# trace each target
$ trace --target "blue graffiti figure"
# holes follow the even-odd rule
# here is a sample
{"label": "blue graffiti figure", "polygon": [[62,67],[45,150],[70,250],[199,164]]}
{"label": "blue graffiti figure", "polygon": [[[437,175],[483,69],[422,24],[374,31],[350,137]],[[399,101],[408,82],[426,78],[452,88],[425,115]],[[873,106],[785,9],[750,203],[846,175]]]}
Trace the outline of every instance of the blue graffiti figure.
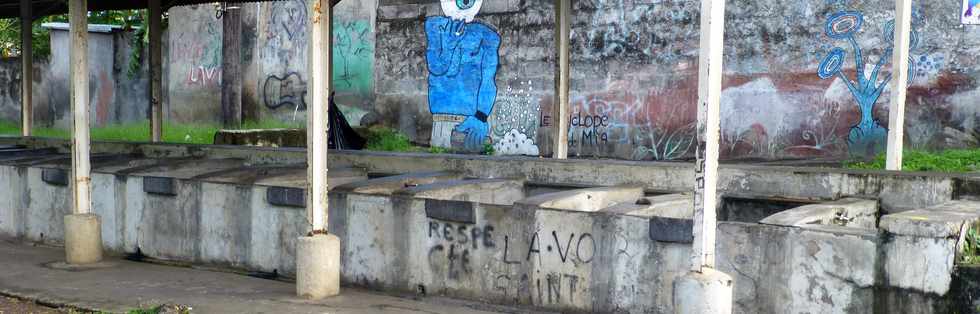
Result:
{"label": "blue graffiti figure", "polygon": [[[863,23],[863,17],[859,12],[851,11],[842,11],[830,15],[825,26],[825,35],[834,40],[845,40],[850,44],[855,62],[856,76],[856,81],[852,80],[841,70],[847,58],[846,49],[839,47],[835,47],[825,56],[818,69],[818,74],[821,79],[838,77],[847,85],[848,89],[857,102],[861,112],[861,119],[859,123],[851,128],[848,138],[848,149],[852,155],[862,156],[872,156],[884,150],[887,137],[887,129],[881,126],[878,120],[873,118],[873,110],[882,93],[892,78],[890,74],[881,75],[881,70],[892,56],[894,31],[894,21],[889,21],[884,30],[885,43],[889,45],[884,51],[868,76],[865,71],[866,61],[854,35],[860,30]],[[910,49],[915,49],[918,44],[918,35],[913,29],[910,41]],[[914,79],[915,60],[910,57],[909,70],[909,83]]]}
{"label": "blue graffiti figure", "polygon": [[452,147],[452,132],[465,134],[464,147],[469,150],[482,150],[489,134],[488,118],[492,112],[497,94],[496,77],[499,61],[500,38],[496,31],[487,25],[473,21],[482,4],[482,0],[441,0],[444,16],[429,17],[425,23],[427,46],[426,58],[429,73],[428,82],[428,99],[430,111],[433,115],[432,146],[443,147]]}

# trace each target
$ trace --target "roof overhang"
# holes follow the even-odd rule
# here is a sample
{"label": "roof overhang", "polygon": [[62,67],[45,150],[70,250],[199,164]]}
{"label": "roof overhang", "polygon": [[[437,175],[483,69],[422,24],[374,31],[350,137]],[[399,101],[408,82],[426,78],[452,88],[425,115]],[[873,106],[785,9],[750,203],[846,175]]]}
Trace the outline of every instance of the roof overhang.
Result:
{"label": "roof overhang", "polygon": [[[89,11],[123,10],[140,9],[146,9],[148,5],[148,1],[144,0],[88,0]],[[68,4],[67,0],[31,0],[32,10],[34,18],[68,13]],[[0,0],[0,19],[9,18],[20,18],[20,0]],[[216,1],[196,0],[161,0],[161,4],[164,9],[177,6],[216,3]],[[262,2],[283,1],[281,0],[248,0],[244,1],[225,1],[231,3]],[[331,0],[333,6],[342,0]]]}

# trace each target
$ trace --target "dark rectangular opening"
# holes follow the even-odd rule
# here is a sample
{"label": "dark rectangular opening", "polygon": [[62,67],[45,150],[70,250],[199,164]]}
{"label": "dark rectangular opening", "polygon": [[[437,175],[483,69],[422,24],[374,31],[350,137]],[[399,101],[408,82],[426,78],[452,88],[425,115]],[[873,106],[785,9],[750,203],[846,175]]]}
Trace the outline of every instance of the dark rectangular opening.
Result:
{"label": "dark rectangular opening", "polygon": [[722,198],[722,205],[718,214],[718,220],[721,221],[756,223],[772,215],[798,207],[818,203],[813,201],[779,198],[753,197],[726,196]]}
{"label": "dark rectangular opening", "polygon": [[169,196],[176,196],[177,194],[175,181],[173,178],[155,177],[144,177],[143,182],[143,186],[144,192],[151,194]]}
{"label": "dark rectangular opening", "polygon": [[304,208],[306,207],[306,195],[304,189],[279,187],[269,187],[267,191],[266,199],[269,204],[277,206]]}

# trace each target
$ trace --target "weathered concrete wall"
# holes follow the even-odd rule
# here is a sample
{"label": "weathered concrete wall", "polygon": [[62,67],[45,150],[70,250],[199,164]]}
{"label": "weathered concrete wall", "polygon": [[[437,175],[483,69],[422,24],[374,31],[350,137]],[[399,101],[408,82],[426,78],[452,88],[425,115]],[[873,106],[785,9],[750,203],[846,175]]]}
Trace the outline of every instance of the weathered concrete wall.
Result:
{"label": "weathered concrete wall", "polygon": [[[772,158],[865,156],[882,151],[890,90],[892,1],[875,1],[780,2],[776,1],[734,1],[727,6],[724,91],[722,96],[723,156]],[[572,95],[570,146],[573,155],[646,160],[679,159],[693,154],[692,137],[695,110],[699,13],[698,1],[650,1],[586,0],[573,3],[571,43]],[[975,109],[980,63],[966,56],[976,55],[979,38],[976,26],[961,26],[959,1],[914,1],[915,15],[911,81],[907,106],[906,148],[927,149],[977,145],[974,135],[978,116]],[[496,144],[535,146],[547,154],[553,121],[554,21],[551,1],[486,1],[472,24],[484,25],[500,38],[499,67],[493,74],[497,91],[489,121],[490,136]],[[409,5],[381,3],[377,32],[377,107],[387,111],[387,121],[421,143],[442,135],[433,134],[431,113],[441,106],[442,86],[431,84],[443,75],[431,70],[438,60],[439,32],[426,34],[425,20],[434,21],[445,14],[435,0]],[[486,83],[449,88],[452,95],[465,95],[468,89],[493,85]],[[524,149],[497,149],[505,153],[528,154]],[[870,77],[881,59],[881,75]],[[846,81],[863,86],[849,92]]]}
{"label": "weathered concrete wall", "polygon": [[[92,126],[104,126],[110,124],[128,123],[145,119],[148,105],[147,94],[147,74],[145,58],[138,68],[130,72],[133,33],[94,25],[89,32],[90,110]],[[69,94],[65,92],[69,85],[69,59],[70,45],[67,28],[67,24],[59,23],[49,23],[51,46],[51,54],[49,58],[35,60],[33,99],[35,125],[41,127],[70,128],[71,122]],[[20,58],[12,58],[0,61],[0,80],[6,87],[0,91],[0,119],[13,122],[20,122],[21,92]]]}
{"label": "weathered concrete wall", "polygon": [[[258,120],[270,119],[302,125],[305,121],[305,106],[307,102],[308,16],[305,0],[284,1],[242,4],[243,109],[247,119]],[[222,47],[223,29],[221,20],[216,17],[214,4],[172,7],[168,12],[169,19],[168,28],[163,34],[164,80],[164,112],[166,122],[215,124],[221,121],[220,100]],[[142,64],[135,73],[128,73],[134,47],[131,32],[114,31],[110,33],[91,33],[89,44],[93,126],[147,121],[148,78],[146,52],[142,51]],[[374,25],[375,5],[373,1],[344,1],[335,8],[334,84],[337,101],[351,123],[357,125],[372,108],[374,100]],[[53,30],[51,35],[52,55],[49,60],[35,60],[35,118],[39,126],[67,128],[70,122],[68,94],[61,92],[68,89],[68,60],[69,44],[66,30]],[[20,121],[20,59],[0,60],[0,83],[8,87],[0,91],[0,119],[13,122]]]}
{"label": "weathered concrete wall", "polygon": [[217,123],[221,121],[221,70],[223,29],[221,21],[216,18],[214,4],[174,7],[169,10],[168,37],[170,50],[165,53],[169,56],[168,85],[169,100],[165,105],[165,119],[178,123],[199,122]]}

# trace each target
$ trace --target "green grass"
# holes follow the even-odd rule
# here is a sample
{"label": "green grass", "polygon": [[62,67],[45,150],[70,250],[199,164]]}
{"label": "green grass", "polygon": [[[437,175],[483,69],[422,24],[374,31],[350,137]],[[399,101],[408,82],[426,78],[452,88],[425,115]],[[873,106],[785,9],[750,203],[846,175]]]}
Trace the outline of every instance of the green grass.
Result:
{"label": "green grass", "polygon": [[[953,172],[967,172],[980,170],[980,149],[966,149],[962,150],[948,150],[940,152],[905,151],[903,157],[903,171]],[[880,155],[870,162],[846,162],[844,166],[851,169],[856,169],[879,170],[885,168],[885,155]]]}
{"label": "green grass", "polygon": [[[422,147],[414,145],[407,136],[391,128],[375,127],[367,130],[366,138],[367,142],[365,149],[372,151],[401,152],[423,152],[435,154],[446,154],[453,153],[451,149],[436,147]],[[164,123],[163,141],[167,143],[192,144],[212,144],[215,133],[221,129],[215,125],[189,125]],[[91,139],[98,141],[149,142],[149,122],[136,123],[95,128],[91,128]],[[245,121],[242,129],[277,129],[300,128],[306,127],[303,123],[290,123],[275,121]],[[72,136],[69,130],[52,128],[34,128],[33,132],[34,136],[38,137],[68,139]],[[0,135],[11,135],[16,136],[20,134],[20,124],[0,120]],[[484,148],[484,155],[494,155],[493,146],[488,144]]]}
{"label": "green grass", "polygon": [[[384,127],[373,127],[367,130],[365,150],[372,151],[399,152],[408,152],[438,154],[452,154],[453,150],[448,148],[438,147],[423,147],[414,145],[407,136],[393,129]],[[487,143],[484,147],[482,154],[487,155],[492,155],[495,153],[493,145]]]}
{"label": "green grass", "polygon": [[381,127],[374,127],[367,130],[365,150],[375,151],[398,152],[416,152],[420,151],[420,148],[413,145],[412,144],[407,136],[393,129]]}
{"label": "green grass", "polygon": [[[196,124],[178,124],[164,123],[163,130],[163,141],[167,143],[194,144],[212,144],[216,132],[221,129],[218,125]],[[149,122],[107,126],[91,129],[91,139],[99,141],[113,141],[146,142],[150,140],[150,129]],[[303,128],[303,124],[293,124],[276,121],[266,121],[258,122],[248,121],[243,124],[243,129],[269,129],[292,128]],[[69,130],[53,128],[39,128],[35,127],[32,134],[37,137],[69,139],[71,135]],[[20,135],[20,125],[7,121],[0,121],[0,135]]]}
{"label": "green grass", "polygon": [[960,264],[976,265],[980,265],[980,231],[978,231],[979,225],[975,225],[967,231],[966,242],[961,253],[961,257]]}

